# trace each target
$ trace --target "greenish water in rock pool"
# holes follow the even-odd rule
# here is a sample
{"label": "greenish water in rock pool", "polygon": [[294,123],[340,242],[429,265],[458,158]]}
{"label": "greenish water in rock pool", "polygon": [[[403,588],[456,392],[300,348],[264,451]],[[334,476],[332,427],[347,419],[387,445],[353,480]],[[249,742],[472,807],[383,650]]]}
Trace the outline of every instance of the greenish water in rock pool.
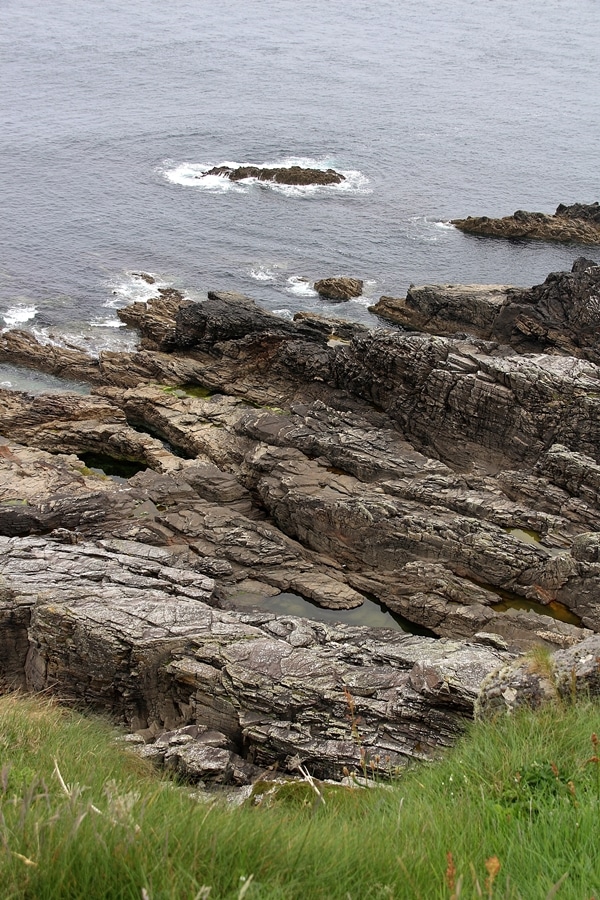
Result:
{"label": "greenish water in rock pool", "polygon": [[99,474],[102,474],[120,481],[124,481],[141,471],[148,468],[147,464],[140,462],[117,458],[104,454],[90,452],[78,454],[80,459],[88,469]]}
{"label": "greenish water in rock pool", "polygon": [[498,612],[505,612],[511,609],[532,612],[580,627],[582,624],[581,619],[564,605],[557,601],[552,601],[546,605],[524,598],[519,597],[496,589],[495,592],[501,596],[505,593],[508,595],[506,599],[492,605],[493,609]]}
{"label": "greenish water in rock pool", "polygon": [[326,609],[295,593],[285,592],[269,597],[257,593],[240,591],[229,598],[239,611],[256,609],[282,616],[296,616],[327,623],[341,623],[351,625],[390,629],[403,632],[428,636],[435,636],[431,631],[408,621],[404,618],[385,609],[377,602],[366,597],[362,605],[352,609]]}

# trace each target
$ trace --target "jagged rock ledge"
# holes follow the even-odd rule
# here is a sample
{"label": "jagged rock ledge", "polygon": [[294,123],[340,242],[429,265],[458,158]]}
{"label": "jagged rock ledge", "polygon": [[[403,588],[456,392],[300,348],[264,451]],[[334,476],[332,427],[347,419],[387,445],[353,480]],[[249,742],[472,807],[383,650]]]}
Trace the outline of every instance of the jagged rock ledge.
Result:
{"label": "jagged rock ledge", "polygon": [[527,289],[508,285],[411,285],[405,298],[382,297],[378,303],[370,308],[379,317],[409,329],[449,336],[461,332],[513,347],[521,353],[548,353],[581,358],[600,364],[600,267],[594,261],[581,257],[573,265],[571,272],[551,273],[542,284]]}
{"label": "jagged rock ledge", "polygon": [[596,202],[589,204],[576,203],[568,206],[560,203],[554,215],[518,210],[512,215],[501,218],[490,218],[486,216],[452,220],[452,224],[465,233],[489,237],[496,237],[508,239],[529,239],[588,244],[600,244],[600,204]]}

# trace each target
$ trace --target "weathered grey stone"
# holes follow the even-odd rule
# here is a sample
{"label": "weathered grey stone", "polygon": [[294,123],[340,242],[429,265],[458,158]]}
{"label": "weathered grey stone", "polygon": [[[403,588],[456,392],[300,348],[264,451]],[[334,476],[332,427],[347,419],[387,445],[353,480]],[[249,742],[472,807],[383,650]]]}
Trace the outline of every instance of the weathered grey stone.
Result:
{"label": "weathered grey stone", "polygon": [[477,716],[483,717],[504,712],[510,713],[520,707],[527,706],[534,709],[560,698],[572,701],[578,698],[588,699],[600,696],[600,636],[595,634],[569,648],[561,650],[548,657],[539,654],[514,660],[485,678],[476,705]]}
{"label": "weathered grey stone", "polygon": [[[145,348],[133,354],[102,354],[98,360],[56,348],[51,354],[22,332],[0,335],[0,356],[91,380],[94,394],[35,398],[13,392],[0,395],[0,560],[3,681],[50,689],[108,711],[144,734],[144,752],[194,778],[240,781],[254,776],[246,766],[295,768],[301,759],[324,776],[361,763],[361,750],[392,767],[410,755],[430,755],[453,740],[472,711],[477,686],[494,668],[535,645],[568,650],[600,629],[600,368],[555,343],[535,355],[480,339],[351,328],[329,343],[338,325],[306,317],[290,323],[271,316],[242,297],[214,295],[202,305],[165,291],[158,299],[125,313],[142,329]],[[246,594],[256,601],[288,591],[343,614],[369,597],[427,634],[421,637],[235,610]],[[142,462],[147,469],[120,482],[90,472],[75,455],[90,449]],[[581,263],[571,278],[550,280],[528,304],[554,315],[555,293],[572,288],[572,324],[590,267]],[[481,293],[455,291],[450,308],[488,328],[489,305]],[[444,308],[423,294],[436,320],[443,321]],[[528,673],[530,696],[547,690]],[[359,743],[347,718],[361,718]],[[515,301],[509,290],[495,311]]]}

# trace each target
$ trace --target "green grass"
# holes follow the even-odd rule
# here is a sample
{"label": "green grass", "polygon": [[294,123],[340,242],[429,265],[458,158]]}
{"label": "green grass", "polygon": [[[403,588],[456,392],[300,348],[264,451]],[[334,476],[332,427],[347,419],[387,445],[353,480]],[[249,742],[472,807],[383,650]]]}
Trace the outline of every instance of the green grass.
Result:
{"label": "green grass", "polygon": [[159,778],[154,771],[113,741],[114,731],[103,721],[85,718],[37,697],[0,697],[0,897],[5,898],[87,898],[135,898],[139,900],[222,898],[334,898],[358,900],[381,898],[569,898],[581,900],[600,897],[600,763],[592,735],[600,730],[600,706],[592,703],[553,707],[474,726],[443,762],[415,765],[392,784],[367,790],[323,786],[324,804],[308,784],[292,785],[263,796],[262,803],[234,809],[197,802],[186,788]]}

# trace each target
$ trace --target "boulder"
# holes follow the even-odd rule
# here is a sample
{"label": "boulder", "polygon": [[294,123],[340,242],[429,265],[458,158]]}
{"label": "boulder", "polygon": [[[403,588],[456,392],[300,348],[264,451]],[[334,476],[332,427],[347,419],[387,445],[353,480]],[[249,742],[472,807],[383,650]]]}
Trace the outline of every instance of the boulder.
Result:
{"label": "boulder", "polygon": [[320,280],[314,283],[314,290],[322,297],[336,303],[343,302],[361,296],[363,288],[363,281],[359,279],[342,276],[340,277],[333,277]]}
{"label": "boulder", "polygon": [[525,288],[503,285],[441,285],[411,286],[405,299],[384,297],[370,310],[381,317],[409,329],[441,335],[453,335],[459,332],[466,332],[489,341],[497,341],[514,347],[523,353],[547,352],[578,357],[600,364],[600,342],[598,338],[600,326],[600,266],[582,256],[574,262],[571,272],[551,273],[541,285]]}

